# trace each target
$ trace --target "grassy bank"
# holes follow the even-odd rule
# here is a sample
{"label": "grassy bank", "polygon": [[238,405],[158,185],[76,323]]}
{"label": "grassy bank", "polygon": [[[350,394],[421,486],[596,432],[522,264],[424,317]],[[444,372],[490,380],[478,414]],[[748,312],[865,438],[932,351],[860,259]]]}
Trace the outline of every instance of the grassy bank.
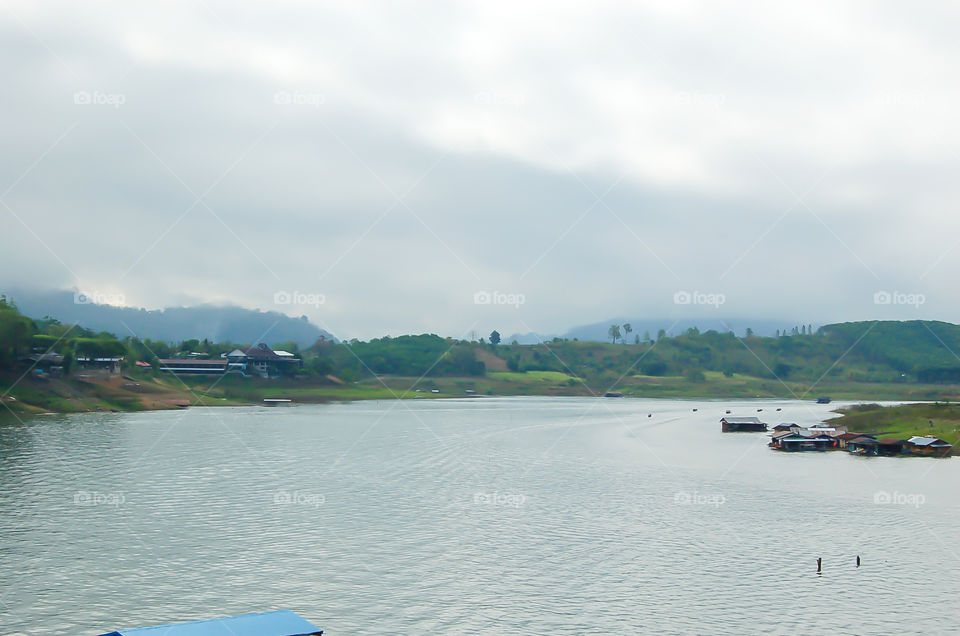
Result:
{"label": "grassy bank", "polygon": [[0,412],[14,415],[52,412],[63,413],[102,411],[135,411],[173,409],[189,406],[227,406],[243,403],[220,396],[212,396],[199,392],[192,392],[175,378],[168,376],[155,377],[151,374],[143,374],[137,377],[112,375],[97,372],[77,373],[67,378],[51,378],[41,379],[28,375],[22,379],[12,374],[0,376],[0,386],[11,387],[3,397]]}
{"label": "grassy bank", "polygon": [[838,410],[841,416],[828,421],[846,425],[850,431],[873,433],[881,437],[889,437],[907,439],[915,435],[933,435],[954,445],[954,454],[958,454],[960,445],[960,403],[938,403],[914,404],[886,407],[875,404],[863,404]]}
{"label": "grassy bank", "polygon": [[[630,375],[612,383],[590,385],[582,379],[555,371],[489,371],[483,376],[422,378],[401,376],[382,376],[351,383],[341,383],[317,376],[268,380],[233,376],[216,378],[202,377],[179,378],[146,370],[136,370],[125,376],[78,374],[66,379],[40,379],[28,377],[19,382],[3,401],[4,409],[20,413],[99,411],[129,411],[176,408],[188,405],[220,406],[261,403],[266,398],[287,398],[299,403],[317,403],[348,400],[445,398],[479,396],[582,396],[601,395],[611,387],[629,397],[674,398],[725,398],[734,399],[765,398],[813,400],[820,395],[829,395],[836,400],[925,400],[960,400],[957,385],[905,383],[858,382],[827,380],[813,388],[803,382],[784,382],[744,375],[709,372],[697,377]],[[17,377],[0,378],[8,387]]]}

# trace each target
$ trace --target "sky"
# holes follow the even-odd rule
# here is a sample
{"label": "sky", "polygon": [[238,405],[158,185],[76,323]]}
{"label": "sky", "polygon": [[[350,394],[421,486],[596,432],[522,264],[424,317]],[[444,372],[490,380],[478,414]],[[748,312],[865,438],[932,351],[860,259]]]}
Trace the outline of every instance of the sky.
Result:
{"label": "sky", "polygon": [[743,316],[802,324],[850,320],[932,318],[953,321],[960,308],[954,275],[960,260],[957,168],[960,44],[954,34],[960,8],[952,3],[834,2],[777,3],[431,2],[241,2],[89,3],[4,0],[0,5],[0,78],[3,88],[0,144],[0,287],[73,288],[95,301],[151,308],[212,302],[300,314],[343,339],[430,332],[446,335],[529,332],[554,333],[609,317],[668,318]]}

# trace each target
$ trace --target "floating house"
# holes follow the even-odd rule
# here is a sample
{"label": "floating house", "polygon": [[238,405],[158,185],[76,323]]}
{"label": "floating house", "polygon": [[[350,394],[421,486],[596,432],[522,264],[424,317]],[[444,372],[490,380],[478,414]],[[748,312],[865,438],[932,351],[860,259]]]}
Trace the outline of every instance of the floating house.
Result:
{"label": "floating house", "polygon": [[289,610],[267,612],[150,627],[120,630],[107,633],[100,636],[318,636],[323,634],[323,630]]}
{"label": "floating house", "polygon": [[800,429],[799,425],[795,423],[782,423],[773,427],[773,431],[777,432],[781,432],[796,431]]}
{"label": "floating house", "polygon": [[759,420],[759,418],[752,416],[744,417],[725,417],[720,420],[722,432],[760,432],[767,431],[767,424]]}
{"label": "floating house", "polygon": [[831,397],[827,396],[821,396],[817,398],[816,403],[819,404],[827,404],[831,403],[832,399]]}
{"label": "floating house", "polygon": [[885,438],[877,440],[877,450],[879,455],[897,455],[903,453],[904,447],[907,443],[906,440],[895,438]]}
{"label": "floating house", "polygon": [[835,436],[838,443],[838,447],[842,450],[848,450],[848,444],[853,440],[855,440],[861,437],[870,437],[861,433],[849,432],[845,432]]}
{"label": "floating house", "polygon": [[796,432],[789,432],[777,433],[773,437],[770,445],[775,449],[793,452],[800,451],[824,451],[836,447],[836,440],[827,434],[805,429],[802,429]]}
{"label": "floating house", "polygon": [[877,455],[879,451],[879,443],[872,435],[860,435],[850,439],[846,440],[845,447],[851,453],[863,455]]}
{"label": "floating house", "polygon": [[952,444],[933,436],[914,436],[907,441],[903,448],[904,453],[916,455],[943,456],[948,455],[952,448]]}

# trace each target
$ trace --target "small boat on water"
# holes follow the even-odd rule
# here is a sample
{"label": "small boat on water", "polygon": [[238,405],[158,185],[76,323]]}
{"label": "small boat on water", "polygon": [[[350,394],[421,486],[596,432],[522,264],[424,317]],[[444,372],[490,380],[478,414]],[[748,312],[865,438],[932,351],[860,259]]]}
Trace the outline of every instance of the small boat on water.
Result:
{"label": "small boat on water", "polygon": [[287,405],[292,403],[292,399],[282,398],[264,398],[263,401],[264,406],[268,406],[271,407],[281,405]]}
{"label": "small boat on water", "polygon": [[822,396],[818,398],[817,397],[816,403],[819,404],[827,404],[831,403],[832,399],[831,397],[827,396]]}
{"label": "small boat on water", "polygon": [[604,397],[617,398],[618,398],[623,396],[622,392],[616,391],[609,391],[605,392]]}

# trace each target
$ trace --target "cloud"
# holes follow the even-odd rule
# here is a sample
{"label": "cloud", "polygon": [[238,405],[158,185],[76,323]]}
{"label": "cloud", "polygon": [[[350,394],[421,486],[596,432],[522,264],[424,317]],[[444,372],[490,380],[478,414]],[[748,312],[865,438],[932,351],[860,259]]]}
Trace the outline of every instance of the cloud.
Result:
{"label": "cloud", "polygon": [[[120,290],[131,303],[155,308],[185,297],[266,307],[277,288],[323,293],[328,302],[307,314],[320,325],[345,337],[407,332],[552,331],[614,315],[673,315],[673,293],[686,289],[725,294],[724,312],[805,322],[878,317],[950,317],[960,309],[951,292],[957,257],[955,126],[957,47],[948,28],[957,10],[946,3],[919,14],[881,3],[716,6],[699,4],[423,3],[409,5],[229,3],[89,6],[13,3],[0,20],[7,116],[0,124],[0,216],[3,220],[0,283]],[[886,289],[926,295],[923,308],[874,305],[873,293]],[[473,305],[478,289],[525,295],[522,308]]]}

